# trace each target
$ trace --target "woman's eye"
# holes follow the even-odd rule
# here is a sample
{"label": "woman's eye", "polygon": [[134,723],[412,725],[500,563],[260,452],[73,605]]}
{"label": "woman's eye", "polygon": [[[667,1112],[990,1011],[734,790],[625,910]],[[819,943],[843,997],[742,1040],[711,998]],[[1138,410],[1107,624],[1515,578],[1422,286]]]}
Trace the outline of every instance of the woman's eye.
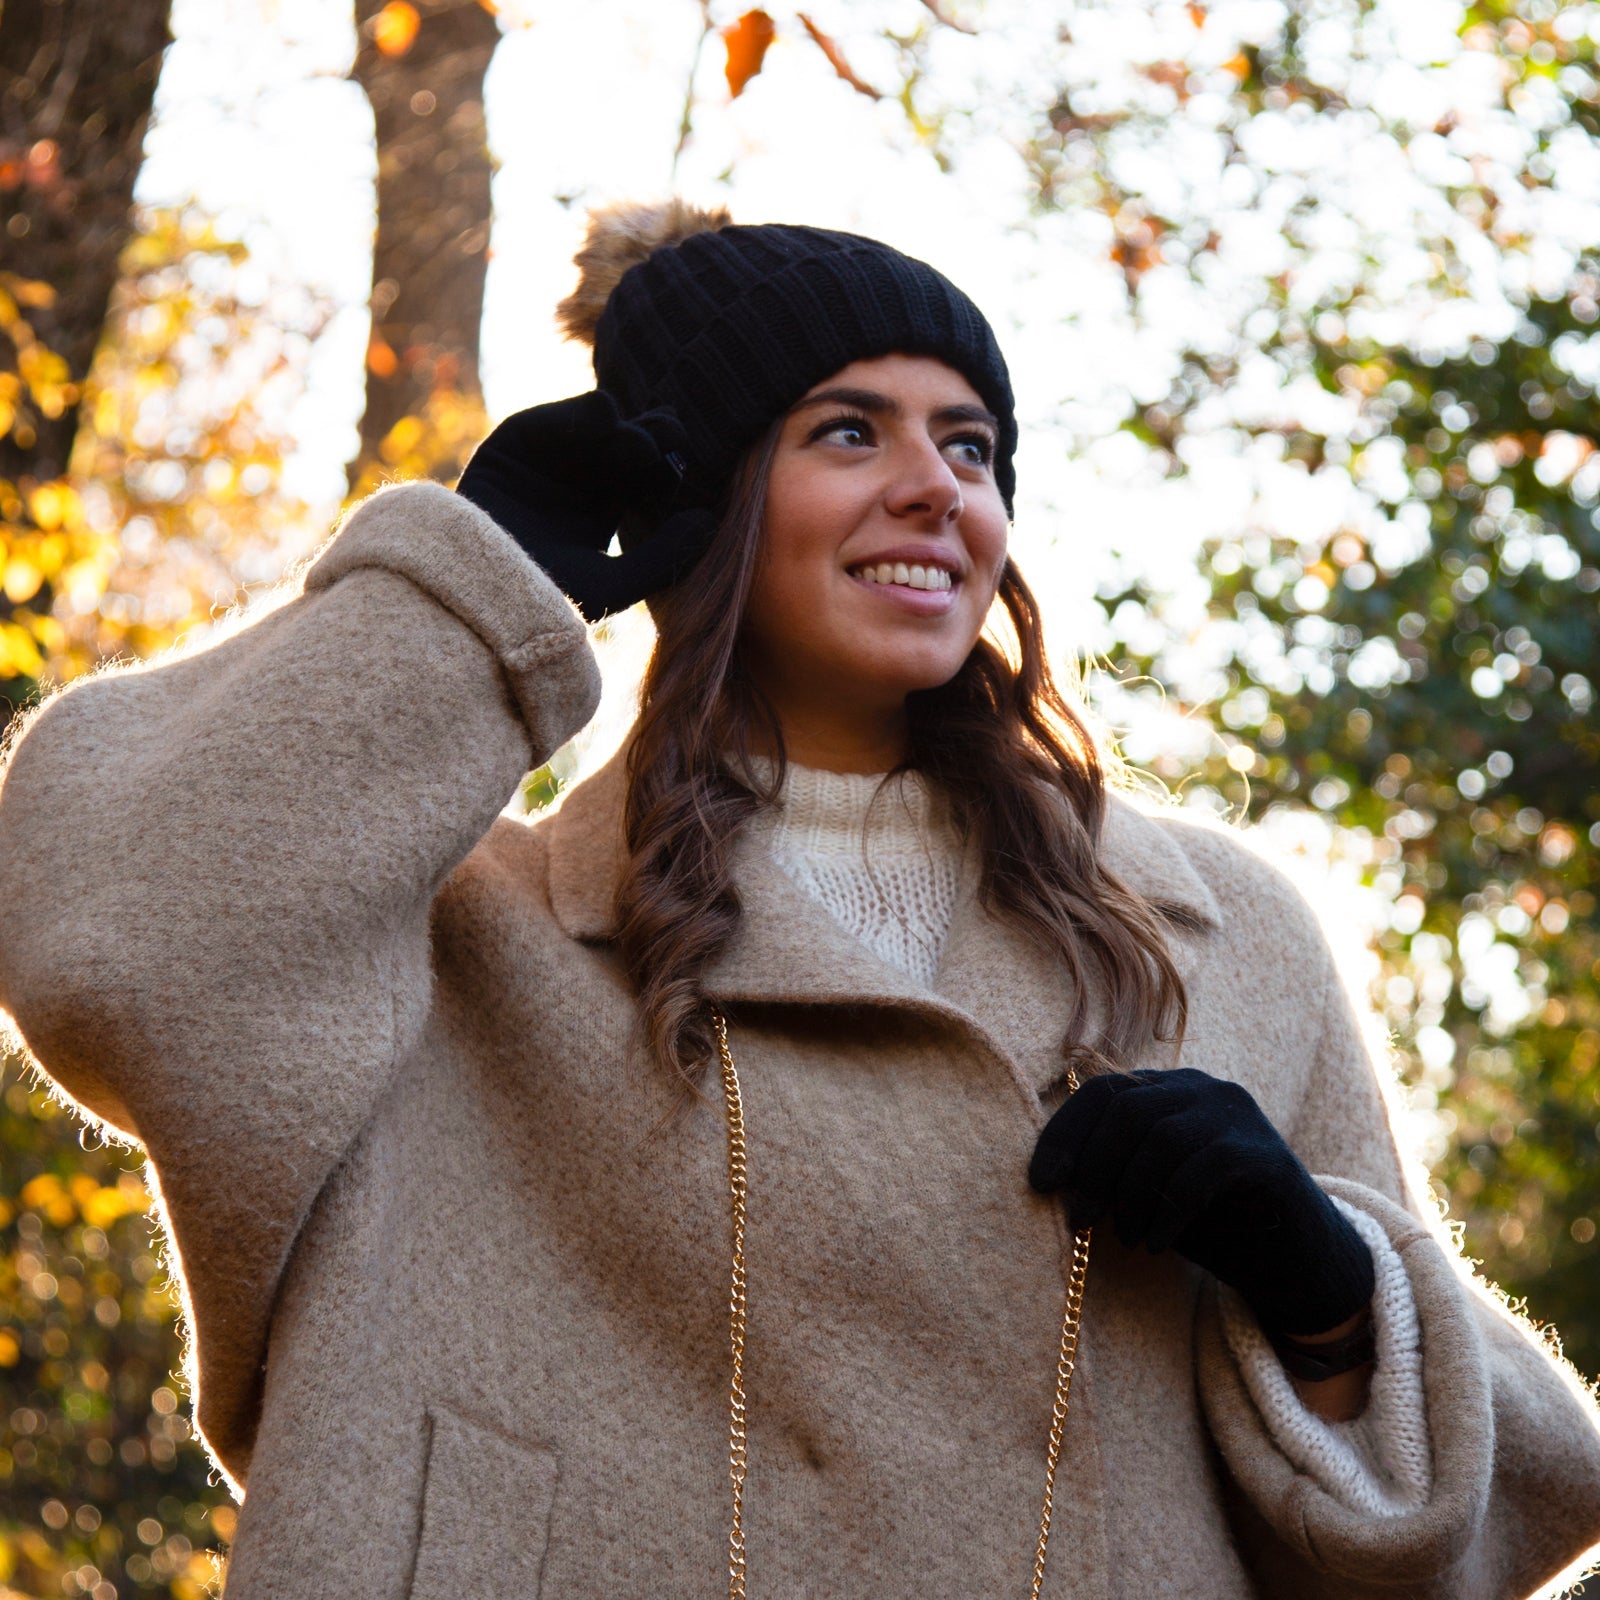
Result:
{"label": "woman's eye", "polygon": [[827,437],[839,439],[848,444],[861,445],[871,443],[871,426],[865,418],[847,416],[833,419],[820,425],[812,437],[816,439]]}
{"label": "woman's eye", "polygon": [[991,462],[994,452],[994,443],[987,434],[974,433],[955,437],[946,441],[945,448],[966,452],[962,458],[963,464],[975,467],[985,467]]}

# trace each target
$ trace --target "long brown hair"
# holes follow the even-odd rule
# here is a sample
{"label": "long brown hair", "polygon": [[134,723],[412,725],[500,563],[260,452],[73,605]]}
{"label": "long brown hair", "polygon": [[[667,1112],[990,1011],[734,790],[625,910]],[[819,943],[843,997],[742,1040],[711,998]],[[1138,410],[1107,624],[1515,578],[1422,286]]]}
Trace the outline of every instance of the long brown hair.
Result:
{"label": "long brown hair", "polygon": [[[1012,651],[982,636],[949,683],[908,696],[909,748],[906,762],[945,795],[959,834],[981,841],[983,901],[1059,956],[1075,997],[1062,1055],[1088,1072],[1126,1067],[1154,1040],[1182,1038],[1188,999],[1164,938],[1164,926],[1201,927],[1186,906],[1139,894],[1106,869],[1098,851],[1106,813],[1106,774],[1091,730],[1058,688],[1046,658],[1039,606],[1016,566],[1006,559],[997,597],[1010,623]],[[710,1054],[711,1033],[700,976],[735,934],[741,910],[730,866],[732,840],[743,823],[778,798],[786,768],[779,719],[743,667],[742,622],[758,559],[768,478],[783,422],[780,418],[745,456],[731,486],[713,542],[693,576],[650,601],[658,636],[642,685],[640,714],[628,755],[625,830],[629,859],[618,897],[620,953],[638,996],[640,1039],[655,1060],[694,1087]],[[1086,1039],[1090,969],[1104,984],[1108,1004],[1096,1038]],[[766,782],[752,757],[777,753]]]}

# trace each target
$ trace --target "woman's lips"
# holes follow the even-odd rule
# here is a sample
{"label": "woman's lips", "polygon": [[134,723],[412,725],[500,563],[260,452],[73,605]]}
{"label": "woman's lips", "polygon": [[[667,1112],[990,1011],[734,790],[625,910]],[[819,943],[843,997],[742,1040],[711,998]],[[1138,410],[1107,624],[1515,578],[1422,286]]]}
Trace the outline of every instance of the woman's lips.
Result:
{"label": "woman's lips", "polygon": [[912,615],[923,616],[937,616],[947,613],[954,606],[960,587],[960,579],[953,579],[951,588],[940,590],[916,589],[900,583],[881,584],[850,573],[850,581],[859,589],[878,597],[885,603]]}

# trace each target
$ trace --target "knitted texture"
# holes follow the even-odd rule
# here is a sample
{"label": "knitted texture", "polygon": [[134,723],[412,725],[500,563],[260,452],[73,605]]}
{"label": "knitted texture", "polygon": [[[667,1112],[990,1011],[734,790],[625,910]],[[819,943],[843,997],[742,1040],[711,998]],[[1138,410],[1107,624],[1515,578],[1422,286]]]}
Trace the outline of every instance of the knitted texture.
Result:
{"label": "knitted texture", "polygon": [[1241,1296],[1224,1290],[1221,1307],[1228,1344],[1262,1417],[1285,1456],[1348,1510],[1365,1516],[1398,1517],[1427,1504],[1434,1480],[1422,1377],[1421,1334],[1406,1268],[1380,1225],[1358,1208],[1335,1196],[1333,1200],[1372,1251],[1376,1280],[1372,1309],[1377,1351],[1368,1404],[1360,1418],[1341,1424],[1327,1422],[1306,1408]]}
{"label": "knitted texture", "polygon": [[595,326],[594,363],[597,385],[613,394],[628,416],[666,406],[688,432],[684,493],[689,502],[708,502],[721,492],[744,449],[810,388],[852,362],[898,352],[936,357],[963,374],[999,421],[995,478],[1010,514],[1016,484],[1012,459],[1018,436],[1009,374],[991,327],[969,297],[930,265],[864,236],[798,225],[771,224],[708,229],[656,250],[621,276]]}
{"label": "knitted texture", "polygon": [[884,961],[930,987],[937,972],[957,894],[961,844],[946,814],[917,773],[904,773],[885,786],[884,775],[842,774],[790,764],[778,810],[760,814],[755,825],[784,872],[818,901],[833,918]]}

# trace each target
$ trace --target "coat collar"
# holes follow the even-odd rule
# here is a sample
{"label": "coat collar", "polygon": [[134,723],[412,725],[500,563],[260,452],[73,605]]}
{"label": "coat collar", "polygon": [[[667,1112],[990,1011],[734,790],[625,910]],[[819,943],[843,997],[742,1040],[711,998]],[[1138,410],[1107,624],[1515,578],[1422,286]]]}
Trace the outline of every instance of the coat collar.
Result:
{"label": "coat collar", "polygon": [[[748,835],[736,840],[733,866],[743,908],[737,936],[704,976],[707,995],[724,1002],[898,1006],[951,1016],[976,1027],[1009,1057],[1035,1093],[1041,1093],[1061,1075],[1060,1043],[1071,1007],[1070,980],[1057,959],[1012,925],[988,913],[979,902],[976,850],[969,846],[941,967],[931,992],[875,955],[844,929]],[[602,942],[616,933],[615,902],[626,860],[624,825],[627,743],[609,761],[570,791],[540,825],[548,840],[550,902],[557,923],[573,939]],[[1181,903],[1214,928],[1222,921],[1216,900],[1180,847],[1158,823],[1120,795],[1112,795],[1102,849],[1107,865],[1135,889]],[[1183,936],[1170,941],[1183,968]]]}

